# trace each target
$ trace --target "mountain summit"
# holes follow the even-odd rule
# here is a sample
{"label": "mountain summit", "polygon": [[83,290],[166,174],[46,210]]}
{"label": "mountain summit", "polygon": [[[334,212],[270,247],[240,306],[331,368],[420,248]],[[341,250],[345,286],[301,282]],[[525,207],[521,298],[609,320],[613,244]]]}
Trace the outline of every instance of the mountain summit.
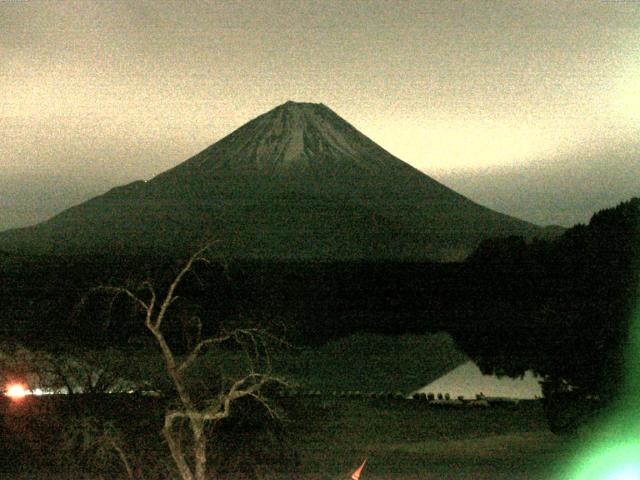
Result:
{"label": "mountain summit", "polygon": [[193,157],[147,182],[140,181],[117,188],[61,213],[48,221],[32,227],[0,232],[0,248],[11,252],[65,254],[108,252],[124,255],[148,251],[187,252],[206,238],[220,239],[219,252],[228,257],[304,260],[444,260],[461,258],[474,249],[483,238],[508,235],[536,236],[545,234],[544,229],[483,207],[458,194],[390,154],[322,104],[288,102],[252,120]]}
{"label": "mountain summit", "polygon": [[181,165],[179,169],[197,168],[220,173],[258,173],[268,175],[287,175],[305,173],[327,174],[339,172],[343,173],[382,174],[397,167],[398,160],[352,126],[323,104],[303,103],[289,101],[251,121]]}

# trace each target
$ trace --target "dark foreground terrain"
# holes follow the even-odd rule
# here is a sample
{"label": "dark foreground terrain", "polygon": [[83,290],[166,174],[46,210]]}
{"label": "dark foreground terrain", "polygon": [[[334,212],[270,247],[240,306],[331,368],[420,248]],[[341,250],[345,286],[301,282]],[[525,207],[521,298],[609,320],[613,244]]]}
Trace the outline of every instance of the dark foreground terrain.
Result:
{"label": "dark foreground terrain", "polygon": [[[211,430],[210,460],[211,478],[262,478],[347,479],[364,458],[369,458],[362,479],[553,479],[555,467],[567,461],[569,451],[568,441],[548,431],[540,402],[523,402],[513,407],[469,408],[440,407],[414,400],[319,397],[278,398],[283,420],[276,422],[261,414],[253,404],[240,406],[249,419],[236,418]],[[0,477],[9,479],[126,478],[126,473],[112,447],[112,442],[122,446],[138,478],[176,478],[168,462],[169,456],[159,434],[165,403],[162,399],[124,395],[79,396],[33,397],[14,403],[2,398],[0,448],[3,461]]]}

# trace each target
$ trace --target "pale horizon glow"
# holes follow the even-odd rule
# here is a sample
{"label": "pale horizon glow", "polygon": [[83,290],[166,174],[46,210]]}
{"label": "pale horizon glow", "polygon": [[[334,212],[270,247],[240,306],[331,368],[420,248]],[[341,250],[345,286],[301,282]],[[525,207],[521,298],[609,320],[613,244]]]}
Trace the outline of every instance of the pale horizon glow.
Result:
{"label": "pale horizon glow", "polygon": [[467,361],[436,380],[416,391],[416,393],[435,394],[449,394],[451,399],[456,399],[461,396],[467,399],[475,399],[477,395],[483,395],[488,398],[532,399],[543,397],[539,380],[531,371],[527,371],[522,378],[498,377],[494,375],[484,375],[473,361]]}

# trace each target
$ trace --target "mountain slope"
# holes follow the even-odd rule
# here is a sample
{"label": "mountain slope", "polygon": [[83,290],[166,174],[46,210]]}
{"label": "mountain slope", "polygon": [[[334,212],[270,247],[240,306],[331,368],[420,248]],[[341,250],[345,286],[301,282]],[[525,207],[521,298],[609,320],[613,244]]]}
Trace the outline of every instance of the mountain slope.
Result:
{"label": "mountain slope", "polygon": [[103,251],[124,254],[150,249],[171,251],[191,249],[205,238],[220,238],[219,252],[227,256],[284,259],[396,259],[415,260],[460,258],[469,252],[484,238],[503,235],[543,236],[544,230],[534,225],[487,209],[456,193],[388,153],[322,104],[288,102],[251,121],[193,157],[147,182],[137,182],[115,189],[61,213],[48,221],[30,228],[11,230],[0,234],[0,248],[10,251],[67,254]]}

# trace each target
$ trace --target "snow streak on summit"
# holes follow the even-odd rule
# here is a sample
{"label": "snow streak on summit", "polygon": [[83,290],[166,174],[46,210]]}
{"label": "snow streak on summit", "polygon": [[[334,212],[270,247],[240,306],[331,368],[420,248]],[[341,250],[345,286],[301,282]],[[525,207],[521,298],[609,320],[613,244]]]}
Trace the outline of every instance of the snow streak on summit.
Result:
{"label": "snow streak on summit", "polygon": [[323,104],[301,103],[289,101],[251,121],[183,164],[183,168],[199,167],[214,170],[240,173],[257,172],[265,174],[285,174],[307,172],[327,173],[332,170],[349,171],[353,173],[384,173],[385,169],[393,168],[398,160],[361,133]]}
{"label": "snow streak on summit", "polygon": [[283,260],[444,260],[462,258],[487,237],[510,235],[534,236],[546,233],[541,228],[483,207],[449,189],[390,154],[322,104],[287,102],[256,118],[188,160],[147,182],[137,182],[121,187],[65,211],[48,221],[30,228],[11,230],[0,234],[0,248],[10,252],[68,254],[112,251],[121,256],[150,250],[174,254],[192,249],[206,238],[220,239],[220,254],[233,258],[244,257]]}

